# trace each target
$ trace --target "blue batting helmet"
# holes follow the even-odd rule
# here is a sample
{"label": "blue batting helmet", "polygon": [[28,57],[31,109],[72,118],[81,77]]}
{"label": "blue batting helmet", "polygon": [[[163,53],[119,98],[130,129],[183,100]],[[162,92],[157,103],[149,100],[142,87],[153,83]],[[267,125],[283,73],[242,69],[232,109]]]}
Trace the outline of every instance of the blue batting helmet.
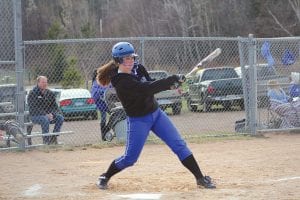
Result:
{"label": "blue batting helmet", "polygon": [[112,56],[114,60],[118,63],[122,63],[123,61],[123,59],[122,58],[126,56],[132,56],[136,57],[135,51],[133,45],[127,42],[120,42],[116,44],[115,44],[112,49]]}

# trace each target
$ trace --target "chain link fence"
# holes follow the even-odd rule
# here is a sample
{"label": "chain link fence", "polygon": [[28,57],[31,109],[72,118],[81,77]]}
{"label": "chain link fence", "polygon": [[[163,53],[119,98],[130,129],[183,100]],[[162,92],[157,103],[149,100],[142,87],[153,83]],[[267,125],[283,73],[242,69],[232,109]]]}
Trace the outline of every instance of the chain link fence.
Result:
{"label": "chain link fence", "polygon": [[[139,56],[139,62],[147,68],[151,74],[155,71],[164,71],[169,74],[186,74],[202,59],[216,48],[222,48],[223,52],[220,56],[204,67],[213,68],[225,66],[228,67],[239,67],[238,42],[237,38],[130,38],[117,38],[115,39],[90,39],[38,41],[25,41],[25,81],[27,93],[33,88],[36,83],[36,77],[40,75],[44,75],[48,77],[49,87],[55,91],[63,89],[62,93],[66,92],[66,88],[81,88],[91,91],[93,71],[111,60],[111,49],[114,44],[120,41],[127,41],[133,44]],[[226,108],[220,104],[212,105],[211,110],[207,112],[202,111],[203,106],[200,102],[196,109],[190,109],[187,104],[190,86],[186,82],[179,90],[180,107],[171,106],[167,107],[161,106],[169,115],[183,135],[190,137],[201,134],[209,135],[222,134],[234,134],[234,122],[244,117],[244,110],[238,105],[226,106]],[[72,141],[64,141],[64,143],[70,143],[74,145],[93,144],[101,141],[100,126],[100,116],[96,121],[93,112],[89,110],[90,114],[83,111],[79,114],[75,112],[76,108],[73,107],[75,113],[65,113],[65,121],[63,127],[63,131],[74,131],[75,134],[64,136],[64,140],[67,138]],[[63,99],[58,99],[58,103],[64,112],[65,107]],[[172,91],[167,95],[165,100],[171,101],[172,95]],[[34,131],[39,131],[41,127],[34,125]],[[222,118],[222,124],[217,118]],[[226,118],[228,112],[230,117]]]}
{"label": "chain link fence", "polygon": [[249,38],[240,38],[240,55],[241,67],[236,68],[236,70],[243,80],[245,106],[246,114],[245,129],[254,134],[258,131],[262,132],[267,131],[282,131],[299,130],[300,122],[300,116],[299,97],[300,87],[299,78],[300,74],[299,61],[299,53],[300,49],[299,42],[299,37],[279,38],[254,38],[250,34]]}
{"label": "chain link fence", "polygon": [[[300,125],[300,109],[299,105],[300,87],[299,76],[300,78],[300,42],[299,37],[283,38],[259,39],[257,41],[257,47],[256,51],[257,57],[257,63],[259,63],[256,67],[257,75],[257,79],[256,83],[257,87],[258,129],[264,130],[268,129],[274,131],[279,131],[293,129],[299,129]],[[272,95],[270,91],[271,90],[281,91],[280,94]],[[274,97],[282,102],[278,104],[273,101]],[[281,96],[284,92],[286,96],[284,101]],[[269,96],[267,95],[269,90]]]}
{"label": "chain link fence", "polygon": [[[15,65],[14,59],[15,61],[14,44],[14,22],[12,1],[5,0],[0,2],[0,22],[1,26],[0,35],[0,83],[2,90],[9,92],[6,88],[10,88],[8,84],[16,84],[15,69]],[[12,99],[8,95],[2,94],[0,97],[2,102],[8,102]],[[0,106],[0,108],[6,110],[10,110],[12,105],[8,106]]]}
{"label": "chain link fence", "polygon": [[[138,61],[142,64],[153,74],[158,71],[164,74],[186,74],[201,60],[217,48],[222,48],[222,53],[217,58],[207,64],[180,87],[157,95],[158,101],[161,107],[170,117],[184,137],[232,135],[238,133],[249,133],[256,134],[256,130],[279,129],[286,129],[292,126],[273,125],[279,116],[270,109],[270,103],[267,93],[269,80],[277,80],[287,94],[289,95],[290,75],[299,72],[299,37],[295,38],[256,39],[251,36],[247,38],[226,38],[222,37],[190,38],[107,38],[28,41],[21,42],[24,59],[17,62],[25,62],[21,71],[15,62],[14,33],[12,7],[12,1],[0,1],[0,22],[2,26],[0,40],[1,87],[10,83],[14,84],[11,95],[6,89],[0,92],[1,97],[9,95],[10,99],[1,98],[1,103],[10,109],[1,109],[1,121],[15,119],[20,122],[23,133],[40,136],[38,137],[27,137],[25,143],[35,145],[44,144],[41,135],[41,126],[37,124],[32,125],[28,113],[27,95],[37,84],[36,78],[42,75],[48,78],[49,87],[54,93],[56,103],[64,117],[64,121],[61,132],[71,134],[63,134],[58,137],[58,142],[72,146],[102,143],[100,116],[91,94],[93,72],[99,67],[110,61],[112,45],[120,41],[126,41],[132,43],[139,57]],[[118,109],[108,112],[107,122],[111,118],[111,132],[118,136],[112,141],[124,141],[126,129],[122,112]],[[18,146],[17,142],[13,144],[13,137],[7,137],[3,131],[0,146],[4,149],[8,146]],[[149,139],[157,139],[151,135]],[[52,124],[49,131],[53,130]],[[113,104],[118,108],[119,104]],[[299,122],[298,117],[295,122]]]}
{"label": "chain link fence", "polygon": [[[0,35],[0,113],[7,113],[15,111],[16,87],[16,79],[15,56],[15,51],[14,28],[14,18],[13,1],[8,0],[0,1],[0,22],[1,26]],[[6,133],[0,131],[0,140]]]}

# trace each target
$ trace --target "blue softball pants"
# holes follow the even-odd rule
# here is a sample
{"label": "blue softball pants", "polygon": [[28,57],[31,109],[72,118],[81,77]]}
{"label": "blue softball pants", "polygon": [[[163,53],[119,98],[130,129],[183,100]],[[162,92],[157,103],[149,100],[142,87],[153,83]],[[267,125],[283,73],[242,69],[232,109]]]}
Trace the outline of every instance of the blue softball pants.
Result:
{"label": "blue softball pants", "polygon": [[118,169],[122,170],[130,166],[134,165],[138,158],[141,152],[149,134],[150,130],[169,146],[172,151],[176,154],[181,161],[183,160],[192,154],[187,146],[185,141],[181,137],[178,131],[169,118],[161,109],[157,109],[157,110],[150,114],[140,117],[127,117],[127,140],[125,154],[115,160],[115,164]]}

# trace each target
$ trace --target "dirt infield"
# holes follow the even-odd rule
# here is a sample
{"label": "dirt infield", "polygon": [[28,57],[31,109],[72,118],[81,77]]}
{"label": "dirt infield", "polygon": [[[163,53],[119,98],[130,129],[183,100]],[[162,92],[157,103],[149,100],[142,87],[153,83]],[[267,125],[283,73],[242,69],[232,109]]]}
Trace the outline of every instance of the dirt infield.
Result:
{"label": "dirt infield", "polygon": [[123,152],[123,146],[102,149],[88,148],[86,150],[76,149],[72,151],[58,150],[43,151],[35,150],[24,152],[0,152],[0,169],[1,173],[0,178],[1,185],[0,190],[0,199],[34,199],[51,200],[55,199],[74,200],[83,199],[87,200],[110,199],[116,200],[131,199],[168,199],[172,200],[187,199],[269,199],[299,199],[300,195],[300,134],[269,134],[262,137],[256,137],[249,140],[231,140],[196,144],[188,143],[203,170],[215,180],[218,189],[210,190],[197,188],[193,177],[180,163],[171,151],[164,145],[146,145],[139,160],[134,167],[129,168],[113,177],[109,185],[109,190],[101,191],[95,185],[97,176],[107,168],[111,161]]}

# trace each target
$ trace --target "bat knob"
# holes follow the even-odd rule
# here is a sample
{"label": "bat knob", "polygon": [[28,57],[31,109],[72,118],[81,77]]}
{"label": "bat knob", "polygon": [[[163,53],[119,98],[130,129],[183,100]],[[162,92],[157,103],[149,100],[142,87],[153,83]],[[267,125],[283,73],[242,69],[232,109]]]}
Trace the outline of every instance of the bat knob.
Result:
{"label": "bat knob", "polygon": [[179,75],[178,76],[178,81],[181,82],[181,83],[186,81],[186,79],[185,75],[181,75],[183,74]]}

